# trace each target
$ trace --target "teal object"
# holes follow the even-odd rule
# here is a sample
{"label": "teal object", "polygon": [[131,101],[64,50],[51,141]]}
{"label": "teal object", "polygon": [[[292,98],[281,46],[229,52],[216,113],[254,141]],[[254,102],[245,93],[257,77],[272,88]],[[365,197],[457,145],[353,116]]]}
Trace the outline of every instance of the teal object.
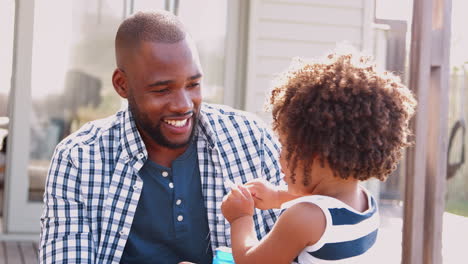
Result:
{"label": "teal object", "polygon": [[235,264],[233,256],[231,252],[231,250],[232,249],[223,247],[221,248],[217,248],[215,251],[215,256],[214,256],[212,264]]}

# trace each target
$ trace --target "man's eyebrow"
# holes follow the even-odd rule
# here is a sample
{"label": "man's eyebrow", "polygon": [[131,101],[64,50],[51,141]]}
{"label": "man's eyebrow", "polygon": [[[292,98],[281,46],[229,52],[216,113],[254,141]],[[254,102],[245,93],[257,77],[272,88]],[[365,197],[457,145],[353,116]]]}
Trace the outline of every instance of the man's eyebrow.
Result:
{"label": "man's eyebrow", "polygon": [[200,73],[197,74],[188,78],[187,80],[193,80],[198,79],[202,77],[202,74]]}
{"label": "man's eyebrow", "polygon": [[[164,81],[157,81],[148,85],[148,87],[163,86],[169,85],[170,84],[175,82],[172,80],[166,80]],[[198,79],[202,77],[202,74],[199,73],[195,75],[188,78],[186,79],[190,81]]]}
{"label": "man's eyebrow", "polygon": [[174,82],[175,81],[170,80],[166,80],[164,81],[159,81],[152,83],[147,86],[151,87],[160,86],[165,86],[170,84]]}

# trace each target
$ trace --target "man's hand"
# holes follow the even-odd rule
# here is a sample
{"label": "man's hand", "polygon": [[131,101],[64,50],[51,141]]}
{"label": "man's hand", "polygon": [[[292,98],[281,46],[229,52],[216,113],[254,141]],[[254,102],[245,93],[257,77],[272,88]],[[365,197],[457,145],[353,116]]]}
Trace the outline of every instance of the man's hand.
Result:
{"label": "man's hand", "polygon": [[266,210],[274,208],[280,208],[281,204],[280,197],[280,193],[281,189],[264,179],[256,179],[246,183],[245,186],[251,193],[255,204],[255,207],[262,210]]}
{"label": "man's hand", "polygon": [[222,212],[225,218],[231,223],[237,219],[244,216],[248,216],[252,217],[254,213],[254,202],[251,194],[248,189],[243,186],[237,186],[232,188],[230,192],[224,197],[221,207]]}

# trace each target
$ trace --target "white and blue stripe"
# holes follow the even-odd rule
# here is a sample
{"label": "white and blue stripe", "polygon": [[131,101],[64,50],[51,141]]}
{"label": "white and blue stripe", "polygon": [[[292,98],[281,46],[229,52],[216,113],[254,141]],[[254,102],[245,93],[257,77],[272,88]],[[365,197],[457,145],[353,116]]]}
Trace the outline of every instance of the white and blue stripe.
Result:
{"label": "white and blue stripe", "polygon": [[302,264],[309,263],[329,264],[334,263],[362,263],[366,258],[369,251],[375,243],[377,237],[379,225],[379,216],[376,202],[374,198],[364,189],[368,199],[368,209],[364,212],[359,212],[341,201],[331,197],[318,195],[305,196],[283,204],[282,208],[286,209],[298,203],[306,202],[314,204],[321,208],[326,218],[326,228],[321,238],[313,245],[306,247],[293,262]]}

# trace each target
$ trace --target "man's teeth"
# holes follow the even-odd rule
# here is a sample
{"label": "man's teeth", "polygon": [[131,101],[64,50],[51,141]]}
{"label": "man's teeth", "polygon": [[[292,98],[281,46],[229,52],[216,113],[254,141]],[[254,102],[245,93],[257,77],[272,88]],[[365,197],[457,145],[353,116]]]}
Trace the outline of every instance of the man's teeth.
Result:
{"label": "man's teeth", "polygon": [[177,127],[181,127],[185,126],[188,120],[189,119],[186,119],[182,120],[165,120],[163,121],[170,125]]}

